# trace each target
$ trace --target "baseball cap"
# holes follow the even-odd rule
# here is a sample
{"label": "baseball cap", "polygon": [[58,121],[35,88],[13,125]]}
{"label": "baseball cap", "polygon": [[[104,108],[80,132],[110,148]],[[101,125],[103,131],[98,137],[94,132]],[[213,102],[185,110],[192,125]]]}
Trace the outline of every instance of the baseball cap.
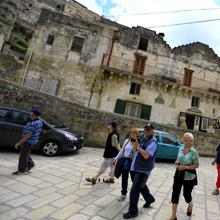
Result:
{"label": "baseball cap", "polygon": [[154,129],[154,127],[152,123],[147,123],[145,127],[143,128],[148,129]]}
{"label": "baseball cap", "polygon": [[40,110],[39,110],[35,108],[34,108],[30,111],[37,116],[40,116],[41,114]]}

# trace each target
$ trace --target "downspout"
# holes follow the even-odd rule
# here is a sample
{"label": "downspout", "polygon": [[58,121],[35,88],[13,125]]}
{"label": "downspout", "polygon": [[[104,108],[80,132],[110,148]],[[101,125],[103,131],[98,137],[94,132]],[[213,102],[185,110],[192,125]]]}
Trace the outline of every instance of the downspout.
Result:
{"label": "downspout", "polygon": [[113,35],[112,40],[111,46],[108,59],[107,64],[108,67],[111,59],[111,58],[114,46],[115,42],[114,37]]}
{"label": "downspout", "polygon": [[28,68],[31,60],[34,48],[35,47],[33,47],[29,56],[28,60],[24,73],[22,80],[21,85],[24,85],[24,83],[27,73]]}

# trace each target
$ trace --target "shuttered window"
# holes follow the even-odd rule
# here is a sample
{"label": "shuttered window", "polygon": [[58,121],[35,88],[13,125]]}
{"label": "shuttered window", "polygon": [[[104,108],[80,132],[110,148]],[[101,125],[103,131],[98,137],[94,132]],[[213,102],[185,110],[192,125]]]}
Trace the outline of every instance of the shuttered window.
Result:
{"label": "shuttered window", "polygon": [[117,99],[115,107],[115,112],[114,110],[115,113],[124,114],[126,105],[126,101],[119,99]]}
{"label": "shuttered window", "polygon": [[192,81],[192,79],[193,71],[185,68],[184,70],[184,74],[183,83],[185,86],[189,86],[190,88]]}
{"label": "shuttered window", "polygon": [[150,119],[151,111],[152,106],[148,105],[141,104],[130,102],[125,101],[120,99],[117,99],[114,112],[116,113],[128,115],[132,117],[140,118],[148,120]]}
{"label": "shuttered window", "polygon": [[143,75],[144,73],[146,60],[147,58],[148,57],[142,56],[139,54],[135,54],[135,59],[133,67],[133,72],[137,74]]}

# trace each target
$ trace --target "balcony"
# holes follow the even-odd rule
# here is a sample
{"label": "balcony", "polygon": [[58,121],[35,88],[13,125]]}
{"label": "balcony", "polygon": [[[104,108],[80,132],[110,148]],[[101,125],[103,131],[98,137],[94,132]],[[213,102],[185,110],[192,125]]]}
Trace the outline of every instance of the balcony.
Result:
{"label": "balcony", "polygon": [[112,75],[117,75],[121,76],[125,75],[129,77],[134,77],[142,79],[145,82],[150,81],[154,81],[157,85],[157,83],[161,84],[165,84],[165,87],[168,87],[170,85],[175,88],[180,87],[185,90],[193,90],[198,92],[207,93],[211,93],[215,96],[219,96],[220,86],[220,79],[214,82],[206,80],[204,75],[203,79],[194,77],[193,76],[191,86],[184,86],[183,84],[184,72],[184,68],[178,73],[169,68],[166,69],[154,66],[148,65],[145,62],[144,67],[142,64],[143,72],[134,72],[134,64],[135,60],[124,59],[121,57],[112,56],[109,60],[109,54],[104,54],[101,65],[104,70],[108,70]]}
{"label": "balcony", "polygon": [[112,56],[109,60],[109,54],[105,54],[103,55],[102,64],[102,68],[111,71],[109,72],[119,73],[125,75],[131,75],[135,76],[139,78],[151,78],[159,80],[164,80],[168,82],[176,83],[181,82],[180,75],[181,74],[176,74],[168,69],[164,69],[149,65],[146,64],[146,61],[145,63],[141,62],[140,63],[135,65],[135,60],[124,59],[120,57]]}

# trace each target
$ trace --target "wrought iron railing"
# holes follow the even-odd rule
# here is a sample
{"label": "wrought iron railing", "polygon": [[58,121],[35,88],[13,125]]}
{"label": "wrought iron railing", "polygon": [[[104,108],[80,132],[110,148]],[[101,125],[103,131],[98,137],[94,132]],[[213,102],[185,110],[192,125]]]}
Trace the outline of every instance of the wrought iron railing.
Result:
{"label": "wrought iron railing", "polygon": [[[174,71],[173,71],[171,67],[166,68],[162,68],[145,64],[145,66],[144,73],[141,75],[148,77],[152,77],[158,79],[165,80],[177,83],[183,85],[184,72],[184,68],[179,72],[178,73]],[[124,72],[135,74],[133,70],[135,60],[124,59],[120,57],[112,56],[109,59],[109,54],[103,54],[102,66],[110,68]],[[214,92],[219,92],[220,94],[220,78],[215,81],[216,82],[207,80],[199,78],[200,77],[194,76],[197,74],[193,74],[192,83],[190,87],[204,90],[208,90]]]}

